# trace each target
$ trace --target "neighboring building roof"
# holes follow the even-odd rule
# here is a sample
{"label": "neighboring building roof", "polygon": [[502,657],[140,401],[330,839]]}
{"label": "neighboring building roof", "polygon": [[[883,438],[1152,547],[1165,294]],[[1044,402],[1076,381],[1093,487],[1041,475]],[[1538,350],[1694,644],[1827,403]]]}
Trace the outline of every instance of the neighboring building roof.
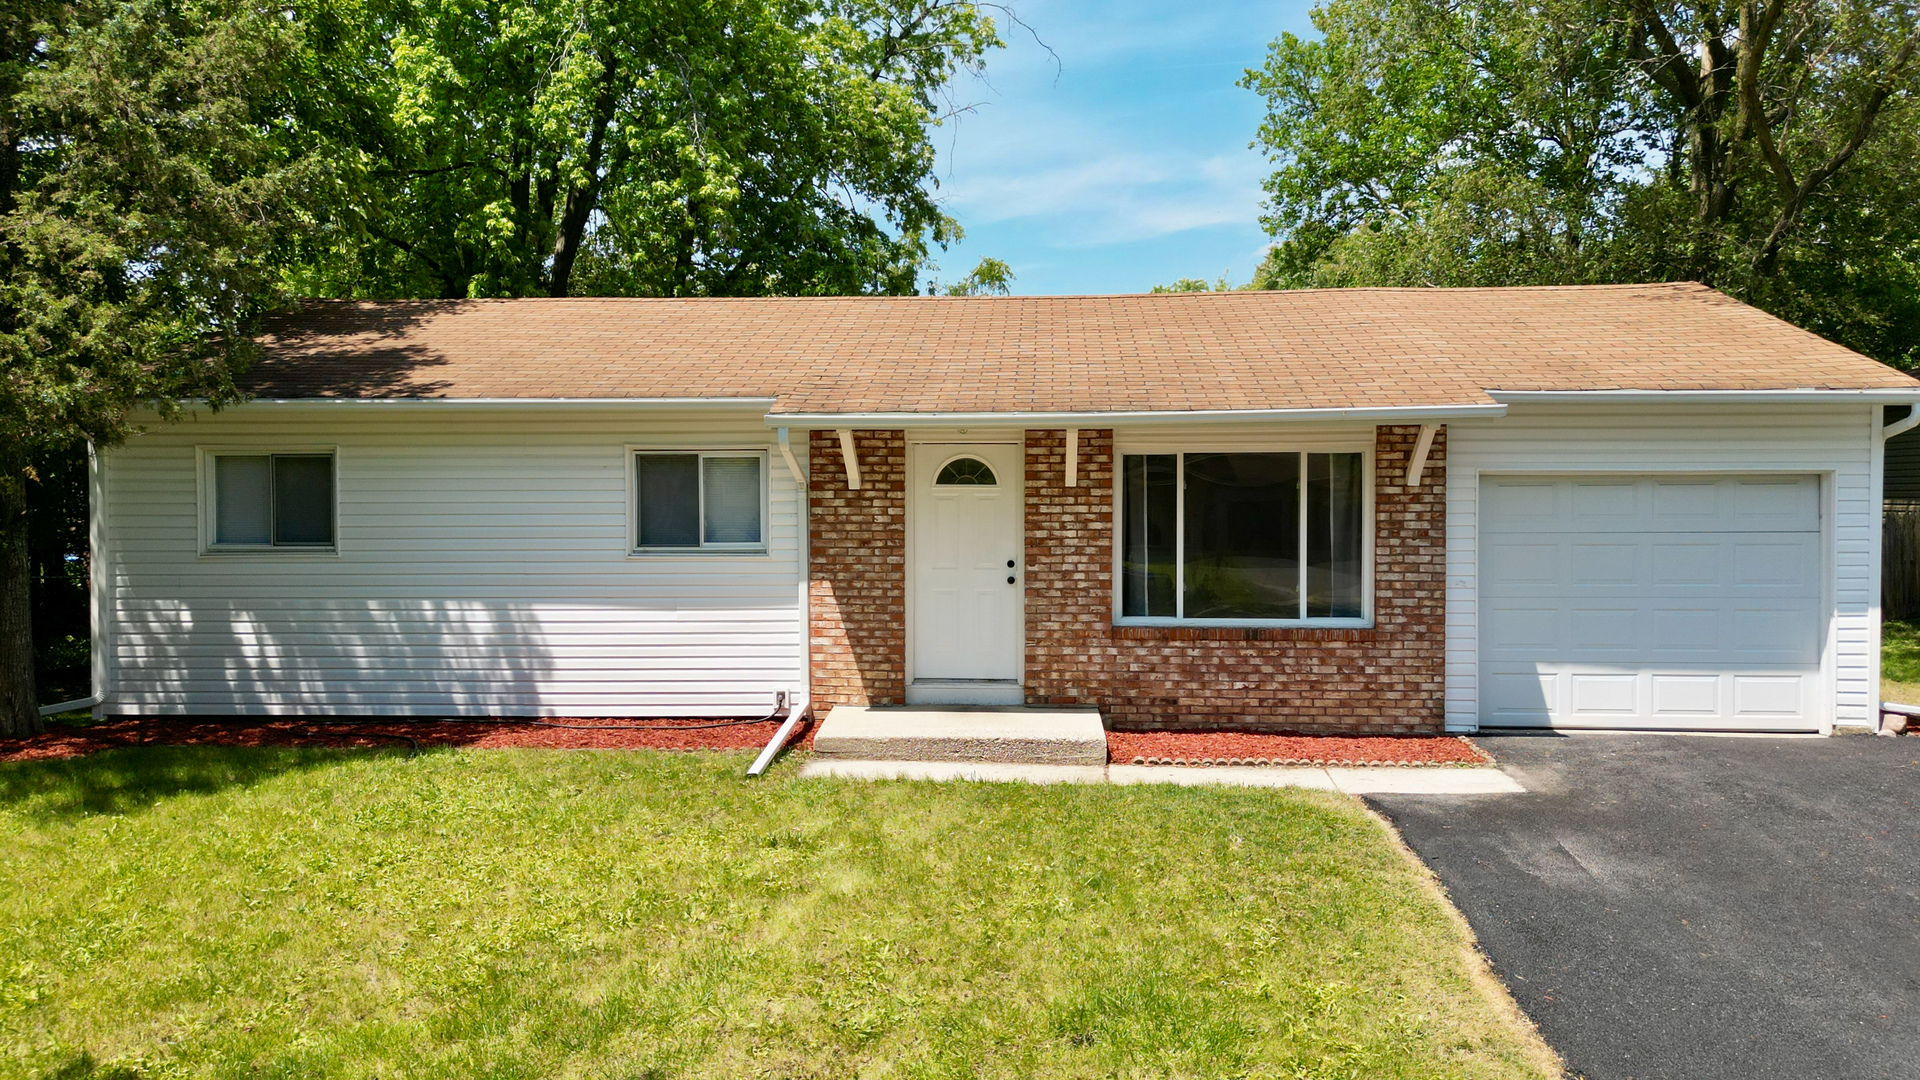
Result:
{"label": "neighboring building roof", "polygon": [[249,389],[262,398],[340,397],[494,399],[772,398],[774,414],[1120,412],[1386,408],[1490,404],[1487,391],[1920,389],[1920,381],[1696,283],[1486,289],[1369,289],[1003,298],[543,299],[315,303],[272,323]]}

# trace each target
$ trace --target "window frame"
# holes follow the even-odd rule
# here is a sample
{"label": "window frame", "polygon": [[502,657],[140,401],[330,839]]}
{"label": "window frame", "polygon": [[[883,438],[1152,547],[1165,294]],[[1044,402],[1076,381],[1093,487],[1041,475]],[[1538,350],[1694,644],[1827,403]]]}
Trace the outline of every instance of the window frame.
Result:
{"label": "window frame", "polygon": [[[764,556],[770,554],[771,511],[771,452],[765,447],[726,449],[658,446],[652,445],[629,445],[624,448],[626,500],[626,544],[628,557],[640,558],[728,556]],[[640,506],[637,459],[643,454],[661,456],[694,456],[698,462],[695,470],[698,486],[698,544],[683,546],[641,546],[640,541]],[[705,462],[706,458],[755,458],[759,464],[759,514],[761,539],[755,543],[710,543],[706,541]]]}
{"label": "window frame", "polygon": [[[1374,592],[1378,524],[1375,489],[1375,454],[1371,444],[1216,445],[1182,441],[1176,444],[1157,442],[1116,445],[1113,452],[1111,614],[1114,626],[1252,628],[1324,628],[1369,629],[1375,625]],[[1185,607],[1186,459],[1187,454],[1300,454],[1300,566],[1302,609],[1305,605],[1307,567],[1306,454],[1361,454],[1362,502],[1361,613],[1359,617],[1306,617],[1282,619],[1242,618],[1198,618],[1181,616],[1131,616],[1124,614],[1125,505],[1124,460],[1133,456],[1172,455],[1176,457],[1175,586],[1176,606]]]}
{"label": "window frame", "polygon": [[[276,559],[338,556],[341,548],[341,510],[340,453],[337,445],[300,445],[275,443],[269,446],[196,446],[199,548],[201,556],[266,555]],[[224,543],[218,541],[218,503],[217,460],[224,457],[284,457],[327,456],[332,468],[332,542],[324,544],[258,544]]]}

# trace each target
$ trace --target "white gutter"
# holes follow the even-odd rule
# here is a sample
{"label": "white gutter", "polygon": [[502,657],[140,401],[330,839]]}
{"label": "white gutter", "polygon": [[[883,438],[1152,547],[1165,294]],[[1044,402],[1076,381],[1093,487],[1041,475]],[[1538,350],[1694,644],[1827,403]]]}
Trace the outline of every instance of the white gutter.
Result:
{"label": "white gutter", "polygon": [[688,409],[751,408],[764,413],[778,402],[774,397],[708,398],[587,398],[531,397],[509,398],[340,397],[336,398],[297,398],[291,399],[253,398],[235,404],[239,406],[285,409],[373,408],[402,410],[411,409],[486,409],[539,407],[598,408]]}
{"label": "white gutter", "polygon": [[1506,404],[1594,404],[1617,403],[1644,404],[1920,404],[1920,388],[1851,390],[1845,389],[1731,390],[1602,390],[1580,391],[1523,391],[1492,389],[1485,391],[1489,397]]}
{"label": "white gutter", "polygon": [[1398,423],[1494,418],[1506,415],[1505,404],[1470,404],[1462,405],[1353,408],[1319,408],[1239,410],[1168,410],[1125,412],[1052,411],[1048,412],[878,412],[856,413],[768,413],[766,425],[808,429],[892,429],[967,426],[995,426],[1041,428],[1088,428],[1189,423],[1263,423],[1297,421],[1363,421]]}

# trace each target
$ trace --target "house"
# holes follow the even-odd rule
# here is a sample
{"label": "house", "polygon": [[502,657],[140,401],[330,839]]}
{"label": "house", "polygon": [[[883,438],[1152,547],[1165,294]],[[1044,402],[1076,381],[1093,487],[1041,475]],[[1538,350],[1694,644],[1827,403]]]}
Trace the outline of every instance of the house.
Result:
{"label": "house", "polygon": [[101,714],[738,715],[803,703],[1096,704],[1111,725],[1392,733],[1526,726],[1822,731],[1877,723],[1882,438],[1920,397],[1918,381],[1696,284],[995,298],[550,299],[314,304],[272,326],[247,404],[161,424],[98,457],[95,479],[96,674]]}

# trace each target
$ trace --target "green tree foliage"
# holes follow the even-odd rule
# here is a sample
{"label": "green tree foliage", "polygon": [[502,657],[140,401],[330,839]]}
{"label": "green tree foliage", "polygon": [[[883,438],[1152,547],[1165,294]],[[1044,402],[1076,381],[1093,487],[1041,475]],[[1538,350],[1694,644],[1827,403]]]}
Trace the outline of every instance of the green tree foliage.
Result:
{"label": "green tree foliage", "polygon": [[274,294],[278,254],[303,223],[303,207],[325,199],[325,173],[287,136],[302,108],[288,93],[283,61],[293,54],[294,28],[282,11],[246,0],[13,0],[0,10],[0,734],[38,729],[33,667],[27,490],[37,479],[34,463],[59,457],[86,440],[108,445],[126,435],[129,411],[139,405],[168,410],[183,397],[231,400],[235,367],[244,360],[249,320]]}
{"label": "green tree foliage", "polygon": [[355,149],[353,209],[309,253],[302,291],[324,295],[398,296],[847,294],[912,292],[931,243],[945,244],[958,230],[932,197],[934,152],[929,138],[952,80],[1000,43],[993,19],[979,4],[950,0],[319,0],[310,55],[313,82],[340,104],[320,120]]}
{"label": "green tree foliage", "polygon": [[1233,285],[1225,273],[1219,278],[1211,282],[1201,278],[1187,277],[1179,278],[1169,284],[1155,284],[1149,292],[1156,293],[1229,292],[1256,287],[1254,283],[1239,286]]}
{"label": "green tree foliage", "polygon": [[1009,295],[1015,276],[1008,263],[992,257],[983,257],[972,271],[958,280],[943,286],[936,283],[929,293],[944,293],[951,296]]}
{"label": "green tree foliage", "polygon": [[1445,5],[1412,0],[1331,0],[1313,13],[1321,40],[1283,36],[1242,84],[1265,96],[1269,110],[1257,141],[1275,160],[1264,224],[1278,241],[1257,278],[1262,285],[1482,285],[1700,279],[1891,363],[1920,364],[1920,105],[1920,19],[1913,5],[1831,0],[1754,0],[1742,3],[1669,0],[1467,0]]}

